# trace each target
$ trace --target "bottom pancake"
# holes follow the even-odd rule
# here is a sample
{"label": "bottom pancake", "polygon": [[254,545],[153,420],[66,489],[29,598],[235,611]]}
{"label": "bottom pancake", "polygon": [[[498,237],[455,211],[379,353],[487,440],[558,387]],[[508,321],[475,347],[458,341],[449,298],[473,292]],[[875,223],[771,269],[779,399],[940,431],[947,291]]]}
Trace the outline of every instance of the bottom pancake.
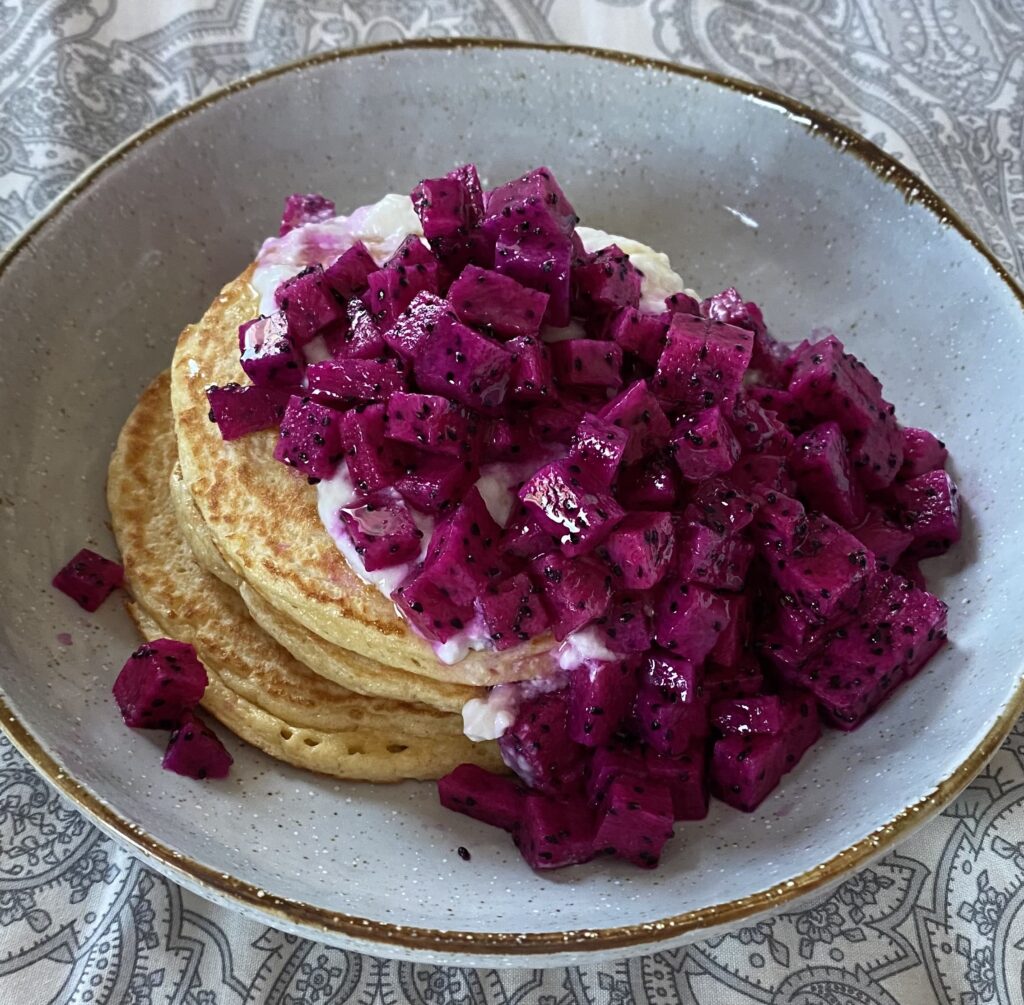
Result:
{"label": "bottom pancake", "polygon": [[355,694],[313,673],[273,640],[252,620],[238,593],[198,565],[179,527],[171,499],[170,480],[176,454],[167,375],[161,375],[144,393],[120,435],[109,469],[108,496],[114,531],[124,560],[126,585],[135,602],[128,607],[146,638],[163,635],[193,644],[211,678],[202,705],[246,741],[289,763],[343,778],[376,781],[436,778],[466,761],[492,768],[501,768],[495,744],[474,744],[461,734],[461,717],[420,704]]}

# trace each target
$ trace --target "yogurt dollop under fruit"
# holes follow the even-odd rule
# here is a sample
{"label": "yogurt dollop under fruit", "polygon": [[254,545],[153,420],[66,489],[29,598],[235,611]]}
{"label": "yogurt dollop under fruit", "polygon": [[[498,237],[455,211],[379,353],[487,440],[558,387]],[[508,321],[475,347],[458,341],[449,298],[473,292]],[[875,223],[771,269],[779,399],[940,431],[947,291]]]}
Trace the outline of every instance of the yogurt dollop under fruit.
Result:
{"label": "yogurt dollop under fruit", "polygon": [[276,457],[316,482],[321,519],[354,570],[383,591],[445,662],[457,662],[470,647],[502,651],[549,632],[554,636],[552,673],[536,681],[500,686],[465,708],[466,731],[477,740],[498,737],[504,759],[527,787],[464,765],[438,783],[443,804],[508,830],[533,868],[554,868],[610,853],[646,868],[655,865],[675,822],[705,816],[710,792],[736,808],[753,811],[818,738],[821,718],[841,729],[853,728],[929,659],[945,640],[946,605],[926,591],[916,561],[943,551],[959,538],[958,498],[942,444],[927,431],[900,427],[876,380],[831,334],[790,349],[770,337],[759,309],[732,289],[699,303],[661,255],[624,238],[580,228],[572,206],[546,167],[485,193],[471,164],[342,218],[320,196],[289,199],[282,236],[265,243],[254,275],[265,315],[242,327],[239,350],[252,387],[210,389],[211,414],[227,438],[280,422]]}

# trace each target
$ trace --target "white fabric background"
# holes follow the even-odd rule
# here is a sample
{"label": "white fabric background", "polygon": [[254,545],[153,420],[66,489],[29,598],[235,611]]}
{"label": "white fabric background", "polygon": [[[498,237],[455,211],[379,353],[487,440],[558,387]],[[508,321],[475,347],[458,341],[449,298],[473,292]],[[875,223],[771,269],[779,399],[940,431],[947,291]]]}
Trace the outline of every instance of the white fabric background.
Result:
{"label": "white fabric background", "polygon": [[[684,950],[582,969],[478,971],[401,964],[350,954],[287,936],[198,899],[142,867],[53,794],[2,737],[0,741],[0,1002],[213,1005],[357,1002],[361,1005],[622,1005],[681,1002],[795,1005],[1021,1004],[1024,998],[1024,733],[1018,727],[992,763],[950,809],[881,862],[854,877],[812,909],[775,918]],[[680,61],[756,80],[834,114],[902,158],[951,202],[1019,277],[1024,269],[1024,0],[347,0],[0,0],[0,245],[8,243],[77,173],[127,135],[171,109],[246,73],[311,52],[413,35],[477,35],[594,44]]]}

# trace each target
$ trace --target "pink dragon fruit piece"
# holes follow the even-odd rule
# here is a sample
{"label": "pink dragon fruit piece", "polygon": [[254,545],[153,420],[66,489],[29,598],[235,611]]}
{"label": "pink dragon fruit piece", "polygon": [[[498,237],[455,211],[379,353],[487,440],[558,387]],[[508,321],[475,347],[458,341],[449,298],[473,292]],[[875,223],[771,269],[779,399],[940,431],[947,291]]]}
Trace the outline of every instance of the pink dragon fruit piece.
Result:
{"label": "pink dragon fruit piece", "polygon": [[630,385],[599,411],[598,416],[603,420],[626,430],[630,437],[623,459],[626,464],[632,464],[668,443],[671,432],[671,426],[662,408],[643,380],[639,380]]}
{"label": "pink dragon fruit piece", "polygon": [[590,556],[570,558],[558,552],[541,555],[530,562],[530,570],[535,581],[541,586],[544,602],[551,620],[552,631],[558,641],[562,641],[570,633],[603,616],[608,609],[611,596],[610,576],[605,568]]}
{"label": "pink dragon fruit piece", "polygon": [[609,488],[616,476],[629,440],[629,434],[623,429],[592,414],[587,414],[581,420],[573,437],[569,457],[570,462],[588,483],[603,489]]}
{"label": "pink dragon fruit piece", "polygon": [[309,223],[318,223],[331,219],[335,214],[335,203],[318,193],[301,194],[293,193],[286,198],[278,235],[282,237],[292,230]]}
{"label": "pink dragon fruit piece", "polygon": [[[378,461],[382,466],[382,478],[394,477],[394,487],[411,507],[421,512],[437,515],[449,514],[458,504],[467,489],[477,477],[477,469],[469,459],[423,453],[403,458],[401,470],[392,476],[386,472],[395,464],[383,452]],[[392,441],[387,447],[403,446]]]}
{"label": "pink dragon fruit piece", "polygon": [[496,650],[501,651],[515,646],[542,633],[548,627],[549,619],[540,599],[540,592],[531,582],[527,574],[519,573],[511,577],[487,585],[477,598],[476,605],[490,638]]}
{"label": "pink dragon fruit piece", "polygon": [[686,750],[694,738],[706,736],[709,732],[708,705],[704,692],[698,664],[656,652],[648,657],[641,672],[635,708],[635,715],[640,736],[652,749],[665,754],[680,755]]}
{"label": "pink dragon fruit piece", "polygon": [[358,240],[324,270],[324,279],[330,289],[345,300],[352,300],[362,295],[368,288],[368,278],[371,273],[377,271],[377,266],[363,242]]}
{"label": "pink dragon fruit piece", "polygon": [[756,659],[746,655],[734,666],[726,667],[710,664],[705,667],[703,678],[704,691],[710,701],[726,698],[749,696],[761,692],[764,687],[764,676],[760,665]]}
{"label": "pink dragon fruit piece", "polygon": [[656,604],[653,623],[655,641],[658,645],[679,657],[699,665],[713,649],[718,638],[728,625],[729,607],[725,596],[698,584],[672,580],[665,583]]}
{"label": "pink dragon fruit piece", "polygon": [[340,516],[366,571],[370,572],[412,561],[418,557],[421,547],[423,535],[416,525],[404,503],[400,500],[382,494],[377,497],[370,497],[362,506],[340,512]]}
{"label": "pink dragon fruit piece", "polygon": [[898,474],[898,480],[907,481],[918,476],[944,467],[948,457],[948,452],[944,443],[927,430],[911,427],[903,427],[900,432],[903,449],[903,463]]}
{"label": "pink dragon fruit piece", "polygon": [[486,585],[499,579],[503,570],[497,547],[502,531],[492,518],[478,489],[474,486],[469,490],[456,510],[435,527],[424,562],[424,573],[458,604],[472,605]]}
{"label": "pink dragon fruit piece", "polygon": [[795,476],[800,493],[810,507],[821,511],[844,527],[851,528],[864,518],[866,507],[864,493],[852,470],[849,454],[849,446],[838,424],[831,420],[807,431],[796,440],[790,458],[790,468]]}
{"label": "pink dragon fruit piece", "polygon": [[649,749],[645,750],[645,764],[648,777],[666,786],[671,794],[674,819],[680,821],[705,819],[709,809],[709,795],[706,766],[708,742],[704,737],[695,737],[682,753],[674,757]]}
{"label": "pink dragon fruit piece", "polygon": [[654,368],[665,346],[668,328],[671,316],[668,312],[656,314],[643,313],[634,307],[624,307],[617,311],[610,320],[608,330],[609,337],[626,351],[634,354],[644,365]]}
{"label": "pink dragon fruit piece", "polygon": [[589,339],[570,339],[553,343],[549,346],[555,383],[570,388],[582,387],[586,388],[617,389],[622,386],[622,349],[614,343]]}
{"label": "pink dragon fruit piece", "polygon": [[959,491],[953,479],[942,469],[928,472],[896,486],[893,493],[905,525],[913,536],[913,541],[908,550],[909,558],[931,557],[943,554],[961,538]]}
{"label": "pink dragon fruit piece", "polygon": [[715,742],[710,765],[710,784],[712,794],[733,807],[751,813],[777,785],[786,769],[786,752],[784,740],[779,736],[751,735],[726,735]]}
{"label": "pink dragon fruit piece", "polygon": [[517,830],[522,822],[526,792],[521,783],[505,776],[495,774],[473,764],[461,764],[438,781],[438,794],[442,806],[510,832]]}
{"label": "pink dragon fruit piece", "polygon": [[321,332],[337,322],[344,322],[347,316],[344,304],[334,294],[325,281],[323,268],[318,265],[308,267],[280,284],[275,291],[275,302],[287,319],[288,338],[297,347],[304,346]]}
{"label": "pink dragon fruit piece", "polygon": [[367,402],[384,401],[405,388],[405,379],[397,359],[382,360],[346,358],[335,358],[312,364],[306,370],[309,390],[314,399],[335,406],[348,402],[362,401]]}
{"label": "pink dragon fruit piece", "polygon": [[406,619],[424,639],[443,644],[465,629],[473,614],[472,605],[456,603],[426,572],[413,572],[391,595],[392,600]]}
{"label": "pink dragon fruit piece", "polygon": [[292,395],[280,423],[280,436],[274,451],[275,459],[304,473],[309,477],[319,479],[328,478],[333,475],[343,454],[341,429],[343,418],[338,412],[309,398]]}
{"label": "pink dragon fruit piece", "polygon": [[525,800],[521,827],[514,835],[514,839],[523,857],[534,870],[543,871],[586,862],[593,858],[594,824],[590,808],[579,799],[557,799],[537,794],[529,794]]}
{"label": "pink dragon fruit piece", "polygon": [[168,639],[156,639],[137,648],[124,665],[113,685],[113,694],[126,725],[135,728],[173,728],[181,722],[183,714],[195,707],[202,697],[208,683],[207,673],[191,645]]}
{"label": "pink dragon fruit piece", "polygon": [[742,534],[724,534],[694,518],[693,511],[684,511],[684,521],[678,531],[675,549],[675,573],[680,579],[721,590],[738,591],[742,589],[754,554],[754,547]]}
{"label": "pink dragon fruit piece", "polygon": [[73,599],[80,607],[89,612],[95,612],[113,591],[122,585],[125,571],[120,564],[107,559],[91,550],[82,548],[53,577],[51,585]]}
{"label": "pink dragon fruit piece", "polygon": [[241,325],[238,330],[241,366],[254,384],[263,387],[298,387],[303,377],[303,360],[289,334],[287,318],[284,311],[278,311],[269,316],[260,316]]}
{"label": "pink dragon fruit piece", "polygon": [[614,855],[642,868],[654,868],[658,863],[664,845],[673,835],[674,812],[671,792],[667,786],[651,779],[639,780],[623,776],[611,782],[604,799],[601,814],[592,844],[596,850]]}
{"label": "pink dragon fruit piece", "polygon": [[650,590],[659,583],[671,567],[675,535],[671,515],[666,512],[629,513],[610,533],[603,544],[599,546],[599,554],[611,567],[616,587],[631,590]]}
{"label": "pink dragon fruit piece", "polygon": [[487,329],[500,337],[537,336],[549,297],[546,293],[524,286],[508,276],[495,271],[482,269],[474,265],[467,265],[459,277],[453,282],[448,291],[448,299],[461,321]]}
{"label": "pink dragon fruit piece", "polygon": [[596,252],[587,254],[573,265],[571,277],[575,313],[585,316],[596,314],[606,314],[621,308],[638,308],[640,298],[642,277],[629,258],[618,246],[613,244]]}
{"label": "pink dragon fruit piece", "polygon": [[667,456],[655,454],[638,463],[625,466],[620,473],[616,495],[621,505],[630,511],[641,510],[669,511],[675,508],[681,491],[678,467]]}
{"label": "pink dragon fruit piece", "polygon": [[329,351],[333,358],[375,359],[383,355],[387,347],[384,335],[361,300],[353,299],[346,305],[346,323],[333,326],[323,333]]}
{"label": "pink dragon fruit piece", "polygon": [[223,441],[230,441],[250,433],[278,426],[282,419],[291,396],[289,389],[260,387],[253,385],[242,386],[235,383],[230,383],[220,387],[212,386],[206,389],[209,407],[208,418],[218,426]]}
{"label": "pink dragon fruit piece", "polygon": [[851,528],[854,535],[875,555],[879,570],[888,571],[895,567],[900,558],[914,540],[914,534],[890,520],[884,509],[876,504],[869,504],[864,520],[860,524]]}
{"label": "pink dragon fruit piece", "polygon": [[637,654],[645,652],[651,647],[653,639],[648,610],[648,605],[640,594],[624,593],[616,593],[606,612],[597,622],[598,630],[606,647],[613,652],[623,654]]}
{"label": "pink dragon fruit piece", "polygon": [[182,716],[180,724],[172,732],[162,762],[164,769],[198,780],[210,778],[217,779],[227,777],[233,759],[219,739],[207,725],[190,711],[186,711]]}
{"label": "pink dragon fruit piece", "polygon": [[631,712],[637,688],[635,667],[628,661],[596,661],[579,667],[570,675],[568,705],[568,728],[570,737],[577,743],[590,747],[600,747],[608,743]]}
{"label": "pink dragon fruit piece", "polygon": [[567,726],[568,717],[567,694],[564,690],[539,694],[521,703],[514,722],[498,741],[500,752],[505,763],[533,790],[547,794],[556,795],[575,790],[582,782],[587,752],[585,748],[575,743],[569,736]]}
{"label": "pink dragon fruit piece", "polygon": [[394,483],[398,476],[393,455],[387,452],[388,445],[385,439],[386,425],[386,405],[379,403],[351,409],[341,415],[339,438],[340,454],[344,457],[350,477],[357,492],[364,497],[374,494]]}
{"label": "pink dragon fruit piece", "polygon": [[393,392],[386,404],[386,438],[413,445],[425,451],[456,457],[474,457],[477,453],[477,421],[471,413],[442,396],[400,392]]}
{"label": "pink dragon fruit piece", "polygon": [[520,336],[507,342],[506,346],[512,361],[510,379],[506,397],[508,401],[525,402],[539,402],[554,398],[556,394],[553,384],[550,356],[547,346],[536,338],[529,336]]}
{"label": "pink dragon fruit piece", "polygon": [[718,407],[712,407],[680,421],[676,428],[685,427],[672,441],[672,452],[685,480],[692,482],[699,482],[728,471],[740,456],[740,445],[731,428]]}

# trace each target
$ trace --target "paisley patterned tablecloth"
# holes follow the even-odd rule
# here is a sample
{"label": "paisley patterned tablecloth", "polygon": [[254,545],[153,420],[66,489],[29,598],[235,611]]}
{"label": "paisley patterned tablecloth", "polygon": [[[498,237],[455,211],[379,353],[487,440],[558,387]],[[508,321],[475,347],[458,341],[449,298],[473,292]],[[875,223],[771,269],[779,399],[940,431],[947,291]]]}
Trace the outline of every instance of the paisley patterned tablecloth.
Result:
{"label": "paisley patterned tablecloth", "polygon": [[[294,938],[205,902],[145,868],[53,794],[4,738],[0,738],[0,1002],[19,1005],[47,1002],[131,1005],[234,1005],[245,1002],[382,1005],[622,1005],[681,1002],[792,1005],[1024,1004],[1024,728],[1022,724],[959,800],[909,841],[808,910],[779,916],[690,948],[594,967],[542,971],[439,968],[364,957]],[[598,44],[712,68],[789,93],[845,121],[903,159],[945,196],[1019,277],[1024,270],[1024,0],[280,0],[0,0],[0,245],[6,244],[78,173],[120,140],[158,116],[241,75],[316,51],[409,36],[473,35]]]}

